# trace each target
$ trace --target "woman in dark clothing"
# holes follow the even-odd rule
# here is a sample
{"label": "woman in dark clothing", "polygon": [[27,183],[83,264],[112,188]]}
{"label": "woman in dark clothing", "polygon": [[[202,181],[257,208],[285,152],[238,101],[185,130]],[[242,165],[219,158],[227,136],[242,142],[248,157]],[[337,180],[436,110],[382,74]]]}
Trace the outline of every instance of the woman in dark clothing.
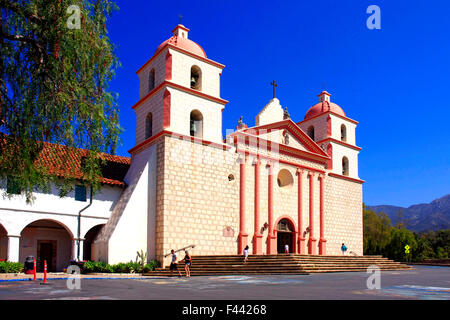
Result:
{"label": "woman in dark clothing", "polygon": [[191,257],[188,252],[189,251],[185,250],[185,255],[184,259],[185,263],[185,267],[186,277],[190,277],[190,266],[192,265],[192,261]]}

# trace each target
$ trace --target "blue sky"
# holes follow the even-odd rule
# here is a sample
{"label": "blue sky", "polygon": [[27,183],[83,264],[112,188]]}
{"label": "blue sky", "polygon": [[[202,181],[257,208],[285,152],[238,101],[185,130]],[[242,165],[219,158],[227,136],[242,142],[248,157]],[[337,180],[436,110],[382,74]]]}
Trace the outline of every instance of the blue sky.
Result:
{"label": "blue sky", "polygon": [[[170,1],[129,0],[117,2],[120,9],[109,22],[110,37],[117,46],[117,54],[122,64],[110,87],[119,94],[121,124],[124,129],[118,155],[129,155],[127,151],[135,145],[135,115],[131,107],[138,99],[138,78],[135,71],[151,57],[159,44],[171,36],[171,31],[179,22],[178,14],[184,15],[183,24],[190,29],[190,39],[200,44],[210,59],[226,65],[221,78],[221,97],[229,101],[223,113],[223,128],[235,128],[239,117],[243,114],[245,124],[254,125],[254,117],[272,97],[271,81],[275,79],[279,84],[277,95],[283,107],[287,106],[293,121],[301,121],[309,107],[316,103],[324,82],[331,95],[331,100],[341,106],[349,117],[358,121],[357,144],[362,150],[359,156],[359,176],[366,181],[363,188],[364,202],[369,205],[388,204],[404,206],[431,201],[450,192],[450,103],[447,96],[450,92],[450,21],[447,17],[450,13],[450,1],[370,1],[358,0],[322,1],[233,1],[229,0],[189,1]],[[381,8],[381,30],[370,30],[366,27],[367,7],[374,4]]]}

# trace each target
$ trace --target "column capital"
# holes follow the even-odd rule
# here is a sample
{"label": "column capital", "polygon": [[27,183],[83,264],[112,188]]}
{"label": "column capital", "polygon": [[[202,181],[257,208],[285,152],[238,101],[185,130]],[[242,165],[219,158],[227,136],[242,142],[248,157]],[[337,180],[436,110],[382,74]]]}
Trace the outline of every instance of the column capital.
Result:
{"label": "column capital", "polygon": [[255,166],[257,165],[260,166],[261,164],[261,160],[259,158],[255,158],[253,161],[252,165],[256,165]]}
{"label": "column capital", "polygon": [[246,163],[248,158],[248,154],[239,154],[238,160],[239,164],[244,164]]}
{"label": "column capital", "polygon": [[314,178],[314,177],[316,173],[312,171],[308,171],[308,175],[307,173],[308,177],[313,178]]}
{"label": "column capital", "polygon": [[319,172],[318,177],[320,180],[324,180],[325,178],[325,174],[321,173],[320,174]]}
{"label": "column capital", "polygon": [[304,171],[304,169],[298,168],[296,170],[297,175],[303,175]]}

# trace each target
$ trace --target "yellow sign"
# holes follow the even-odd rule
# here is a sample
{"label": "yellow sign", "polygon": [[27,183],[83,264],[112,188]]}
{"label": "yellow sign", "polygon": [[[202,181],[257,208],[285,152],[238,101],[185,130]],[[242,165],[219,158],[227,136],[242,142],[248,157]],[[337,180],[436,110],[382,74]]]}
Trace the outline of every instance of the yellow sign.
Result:
{"label": "yellow sign", "polygon": [[408,253],[406,254],[410,253],[409,248],[410,250],[410,246],[408,245],[406,245],[405,248],[405,253]]}

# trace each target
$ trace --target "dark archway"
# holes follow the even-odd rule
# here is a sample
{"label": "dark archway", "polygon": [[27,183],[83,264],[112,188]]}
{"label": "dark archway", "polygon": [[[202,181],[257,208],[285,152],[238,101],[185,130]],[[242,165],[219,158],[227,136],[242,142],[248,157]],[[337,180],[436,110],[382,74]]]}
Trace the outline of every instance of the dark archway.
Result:
{"label": "dark archway", "polygon": [[8,256],[8,241],[7,232],[5,228],[0,224],[0,261],[6,261]]}
{"label": "dark archway", "polygon": [[282,219],[278,222],[276,231],[277,237],[277,252],[280,253],[285,253],[285,246],[288,245],[289,247],[289,253],[295,253],[295,228],[293,224],[287,219]]}
{"label": "dark archway", "polygon": [[93,227],[86,233],[85,238],[83,245],[83,260],[88,261],[92,261],[94,260],[92,256],[92,245],[94,242],[96,238],[101,231],[104,226],[104,224],[100,224]]}
{"label": "dark archway", "polygon": [[47,261],[47,270],[50,272],[61,271],[69,265],[73,257],[73,236],[65,225],[57,221],[46,219],[35,221],[27,225],[21,232],[19,257],[19,261],[23,262],[29,256],[34,256],[36,259],[38,272],[43,272],[44,266],[44,261]]}

